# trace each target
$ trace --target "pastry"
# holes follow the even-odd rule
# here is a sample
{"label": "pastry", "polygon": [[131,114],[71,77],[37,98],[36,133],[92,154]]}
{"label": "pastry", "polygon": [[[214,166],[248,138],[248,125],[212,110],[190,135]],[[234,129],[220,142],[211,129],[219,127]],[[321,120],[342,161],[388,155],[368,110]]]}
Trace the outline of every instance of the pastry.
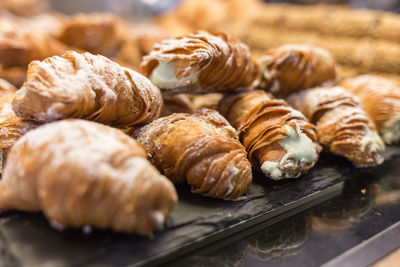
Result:
{"label": "pastry", "polygon": [[327,151],[345,157],[358,167],[367,167],[376,165],[382,163],[384,159],[382,155],[385,148],[384,144],[377,132],[373,122],[361,107],[356,97],[341,87],[327,87],[325,88],[317,88],[303,91],[299,93],[289,96],[288,101],[295,108],[301,111],[312,123],[316,124],[318,139]]}
{"label": "pastry", "polygon": [[[258,24],[256,22],[230,21],[226,25],[222,25],[215,30],[227,32],[240,39],[245,40],[247,45],[251,48],[253,55],[263,54],[267,50],[282,45],[292,43],[306,43],[321,47],[331,52],[338,63],[350,67],[356,68],[360,74],[365,73],[378,72],[394,74],[399,74],[400,58],[400,46],[395,42],[386,40],[371,38],[354,38],[345,36],[329,35],[323,35],[318,32],[289,29],[277,26],[270,26]],[[399,31],[393,30],[387,32],[393,33],[393,36],[399,35]]]}
{"label": "pastry", "polygon": [[295,178],[308,171],[317,162],[319,153],[321,148],[317,142],[317,138],[315,126],[308,122],[304,115],[290,107],[285,101],[276,99],[271,95],[263,91],[244,92],[234,95],[227,95],[221,101],[218,109],[237,131],[239,135],[240,140],[246,149],[250,161],[255,169],[262,172],[267,176],[274,180],[278,180],[286,178]]}
{"label": "pastry", "polygon": [[4,96],[5,95],[14,94],[16,91],[18,89],[7,81],[3,79],[0,78],[0,97]]}
{"label": "pastry", "polygon": [[105,14],[97,13],[92,14],[79,14],[75,16],[66,24],[64,29],[60,35],[60,40],[66,44],[89,52],[95,54],[101,54],[107,56],[112,56],[117,52],[123,41],[123,27],[118,18],[111,14],[103,13]]}
{"label": "pastry", "polygon": [[48,1],[46,0],[1,0],[0,3],[0,10],[6,10],[20,16],[31,16],[39,14],[43,12],[47,9],[48,5]]}
{"label": "pastry", "polygon": [[39,126],[41,124],[30,120],[27,120],[17,117],[13,111],[11,103],[14,95],[12,92],[12,88],[4,91],[1,90],[4,88],[2,79],[0,82],[0,145],[0,174],[1,174],[6,160],[7,152],[16,141],[23,135],[27,132]]}
{"label": "pastry", "polygon": [[148,55],[143,58],[142,67],[142,72],[156,85],[164,92],[175,93],[179,92],[194,93],[225,92],[244,90],[249,90],[253,88],[258,84],[260,75],[259,74],[257,65],[252,61],[249,48],[244,44],[234,39],[223,33],[217,33],[213,34],[203,31],[197,32],[173,39],[167,39],[156,45],[154,50]]}
{"label": "pastry", "polygon": [[3,79],[7,81],[16,87],[20,88],[25,81],[26,79],[26,72],[27,72],[26,68],[20,67],[16,67],[4,68],[0,63],[0,79]]}
{"label": "pastry", "polygon": [[174,183],[186,182],[191,185],[193,192],[214,198],[237,199],[247,191],[252,179],[251,166],[246,157],[246,153],[239,141],[236,132],[217,111],[203,109],[193,114],[176,113],[159,119],[135,131],[133,135],[148,151],[151,162]]}
{"label": "pastry", "polygon": [[357,77],[345,80],[341,84],[344,88],[358,97],[363,108],[374,122],[384,141],[389,144],[400,142],[400,87],[393,82],[382,77],[371,75],[362,75]]}
{"label": "pastry", "polygon": [[133,232],[149,234],[155,229],[160,229],[177,202],[177,195],[173,184],[156,170],[146,159],[146,153],[142,146],[133,139],[116,129],[92,122],[81,120],[66,120],[48,124],[29,132],[16,142],[9,153],[7,162],[0,185],[0,209],[6,210],[13,209],[33,212],[42,211],[54,226],[61,227],[76,227],[91,226],[104,229],[109,228],[118,231],[129,233]]}
{"label": "pastry", "polygon": [[41,60],[47,57],[55,55],[60,55],[68,49],[65,45],[48,35],[40,32],[33,32],[28,29],[26,29],[14,22],[6,18],[0,17],[0,63],[3,68],[7,68],[16,66],[25,67],[33,60]]}
{"label": "pastry", "polygon": [[163,106],[161,114],[161,116],[166,116],[170,115],[174,113],[193,113],[195,110],[193,106],[193,104],[189,95],[185,94],[173,94],[175,95],[168,94],[164,94],[163,97]]}
{"label": "pastry", "polygon": [[335,60],[329,52],[321,48],[305,44],[287,44],[274,49],[268,50],[259,60],[259,64],[262,75],[262,81],[260,85],[261,89],[266,90],[272,93],[277,97],[284,97],[294,92],[304,89],[319,86],[325,84],[333,83],[336,78]]}
{"label": "pastry", "polygon": [[223,96],[223,94],[217,93],[208,93],[210,94],[196,95],[190,95],[190,97],[194,110],[198,110],[203,108],[216,109],[219,103]]}
{"label": "pastry", "polygon": [[123,67],[100,55],[95,56],[89,53],[80,54],[76,52],[70,51],[61,56],[50,57],[43,61],[35,61],[30,64],[28,70],[28,79],[21,89],[17,91],[16,96],[13,101],[13,108],[18,116],[44,122],[67,118],[80,118],[94,121],[120,128],[125,128],[146,123],[158,117],[162,104],[162,100],[160,92],[147,78],[134,71]]}

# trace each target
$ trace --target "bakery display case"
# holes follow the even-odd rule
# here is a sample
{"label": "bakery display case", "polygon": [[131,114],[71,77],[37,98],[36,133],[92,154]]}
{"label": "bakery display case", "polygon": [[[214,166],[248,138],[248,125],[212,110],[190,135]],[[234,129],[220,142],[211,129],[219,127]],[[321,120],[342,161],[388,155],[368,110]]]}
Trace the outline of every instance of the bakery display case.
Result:
{"label": "bakery display case", "polygon": [[395,1],[350,1],[135,0],[69,1],[47,0],[2,0],[0,7],[0,266],[385,266],[396,266],[400,251],[400,189],[398,179],[400,171],[400,14],[400,5]]}

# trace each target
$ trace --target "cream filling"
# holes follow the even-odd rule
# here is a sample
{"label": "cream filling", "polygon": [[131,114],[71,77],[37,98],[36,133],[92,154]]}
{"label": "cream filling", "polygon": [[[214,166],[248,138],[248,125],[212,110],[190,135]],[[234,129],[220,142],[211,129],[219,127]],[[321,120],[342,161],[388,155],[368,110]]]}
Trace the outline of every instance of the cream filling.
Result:
{"label": "cream filling", "polygon": [[263,173],[271,177],[272,179],[277,180],[286,175],[282,171],[280,167],[282,165],[289,159],[293,159],[296,163],[302,167],[306,165],[315,161],[318,156],[314,144],[310,138],[305,134],[300,131],[300,129],[295,129],[289,126],[285,126],[287,138],[282,139],[279,144],[285,149],[286,153],[279,163],[277,162],[266,161],[261,165],[261,169]]}
{"label": "cream filling", "polygon": [[382,137],[385,142],[385,143],[390,144],[396,143],[400,141],[400,116],[399,116],[397,117],[396,117],[387,122],[381,132]]}
{"label": "cream filling", "polygon": [[278,162],[266,161],[261,165],[261,169],[264,174],[268,176],[272,179],[275,180],[279,180],[282,176],[282,172],[279,167],[279,163]]}
{"label": "cream filling", "polygon": [[385,148],[384,144],[382,140],[376,131],[372,131],[369,127],[366,127],[364,128],[365,132],[365,136],[362,138],[361,143],[361,151],[364,152],[367,147],[369,147],[369,151],[372,152],[383,152],[384,148]]}
{"label": "cream filling", "polygon": [[175,72],[176,68],[175,67],[176,61],[171,61],[169,62],[160,62],[157,66],[153,71],[150,78],[153,83],[160,88],[165,89],[172,89],[185,86],[196,83],[198,81],[199,71],[195,71],[191,73],[187,76],[181,78],[177,78]]}

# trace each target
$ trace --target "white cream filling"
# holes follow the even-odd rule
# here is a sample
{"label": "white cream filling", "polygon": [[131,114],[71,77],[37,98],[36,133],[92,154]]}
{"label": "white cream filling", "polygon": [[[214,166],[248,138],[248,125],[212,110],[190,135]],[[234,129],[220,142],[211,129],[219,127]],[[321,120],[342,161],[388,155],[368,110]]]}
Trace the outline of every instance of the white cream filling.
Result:
{"label": "white cream filling", "polygon": [[389,144],[398,143],[396,142],[400,141],[400,116],[398,117],[396,117],[387,122],[381,132],[382,137],[385,142],[385,143]]}
{"label": "white cream filling", "polygon": [[318,156],[316,152],[315,147],[312,141],[306,134],[302,133],[299,128],[297,132],[293,127],[285,126],[287,131],[286,134],[289,137],[284,139],[279,143],[285,150],[287,152],[283,158],[282,158],[280,163],[283,164],[286,160],[290,158],[296,160],[303,168],[307,164],[312,162],[316,160]]}
{"label": "white cream filling", "polygon": [[261,169],[263,173],[275,180],[277,180],[283,176],[286,176],[282,172],[280,165],[284,164],[288,159],[293,159],[296,163],[302,167],[306,165],[315,161],[318,156],[314,145],[312,141],[306,134],[302,133],[300,129],[295,129],[289,126],[285,126],[287,138],[282,139],[279,144],[285,149],[286,153],[279,163],[277,162],[266,161],[261,165]]}
{"label": "white cream filling", "polygon": [[275,180],[279,180],[282,176],[282,172],[279,167],[279,163],[278,162],[266,161],[261,165],[261,169],[264,174],[268,176],[272,179]]}
{"label": "white cream filling", "polygon": [[165,220],[165,217],[162,211],[154,211],[151,216],[152,219],[155,227],[158,231],[159,230],[163,229]]}
{"label": "white cream filling", "polygon": [[365,127],[365,136],[362,138],[361,143],[361,151],[364,152],[367,147],[369,147],[369,151],[374,152],[383,152],[384,148],[385,147],[383,142],[379,135],[378,136],[377,132],[373,131],[368,127]]}
{"label": "white cream filling", "polygon": [[198,82],[199,71],[195,71],[186,76],[179,79],[176,77],[175,70],[175,61],[171,61],[169,62],[160,62],[157,66],[153,71],[150,78],[153,83],[160,88],[165,89],[172,89],[189,85]]}

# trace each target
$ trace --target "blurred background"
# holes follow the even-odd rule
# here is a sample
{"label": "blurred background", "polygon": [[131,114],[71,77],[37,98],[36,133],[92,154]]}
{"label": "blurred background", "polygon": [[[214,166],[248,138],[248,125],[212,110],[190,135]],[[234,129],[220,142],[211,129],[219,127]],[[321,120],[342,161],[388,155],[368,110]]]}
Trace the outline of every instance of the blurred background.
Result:
{"label": "blurred background", "polygon": [[[112,11],[117,13],[141,15],[146,14],[156,14],[164,12],[174,7],[180,2],[185,1],[186,0],[70,0],[66,1],[62,0],[50,0],[50,3],[53,8],[68,14],[79,12],[106,11]],[[335,4],[348,5],[354,8],[366,8],[386,10],[387,11],[400,12],[400,0],[285,0],[272,0],[263,2],[279,3],[310,4],[318,4],[322,3],[329,4]]]}

